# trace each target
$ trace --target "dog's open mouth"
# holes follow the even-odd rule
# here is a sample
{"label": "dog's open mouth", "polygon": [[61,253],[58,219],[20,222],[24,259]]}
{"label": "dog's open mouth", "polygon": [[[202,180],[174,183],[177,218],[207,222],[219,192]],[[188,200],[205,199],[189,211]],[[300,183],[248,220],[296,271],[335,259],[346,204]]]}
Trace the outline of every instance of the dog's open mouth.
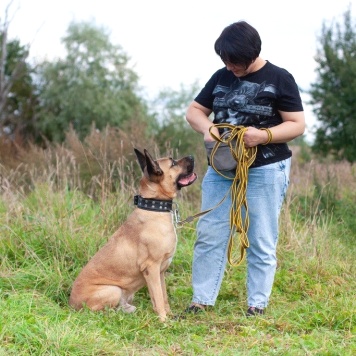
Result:
{"label": "dog's open mouth", "polygon": [[197,178],[196,172],[195,174],[194,172],[188,175],[183,175],[178,178],[177,184],[179,188],[180,188],[191,185]]}

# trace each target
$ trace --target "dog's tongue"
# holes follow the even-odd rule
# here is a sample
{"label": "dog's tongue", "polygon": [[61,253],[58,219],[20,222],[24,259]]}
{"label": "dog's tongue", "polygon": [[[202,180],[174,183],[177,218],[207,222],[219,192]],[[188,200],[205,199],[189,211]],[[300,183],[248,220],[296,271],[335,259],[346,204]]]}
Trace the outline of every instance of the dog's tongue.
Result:
{"label": "dog's tongue", "polygon": [[180,186],[186,186],[191,184],[197,179],[197,175],[194,173],[191,174],[187,176],[181,177],[178,182]]}

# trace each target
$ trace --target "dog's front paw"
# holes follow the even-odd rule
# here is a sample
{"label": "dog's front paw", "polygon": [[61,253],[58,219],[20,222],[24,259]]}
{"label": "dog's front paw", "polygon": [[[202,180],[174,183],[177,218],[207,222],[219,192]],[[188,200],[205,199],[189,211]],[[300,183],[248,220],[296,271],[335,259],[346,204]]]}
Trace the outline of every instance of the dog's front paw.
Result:
{"label": "dog's front paw", "polygon": [[160,315],[159,318],[160,321],[163,322],[167,321],[167,316],[165,315]]}

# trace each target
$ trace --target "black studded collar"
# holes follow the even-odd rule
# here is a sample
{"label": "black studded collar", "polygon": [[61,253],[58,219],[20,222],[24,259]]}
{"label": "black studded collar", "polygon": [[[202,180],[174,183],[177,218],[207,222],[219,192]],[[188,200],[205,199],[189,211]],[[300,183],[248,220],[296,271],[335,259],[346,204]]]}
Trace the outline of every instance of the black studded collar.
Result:
{"label": "black studded collar", "polygon": [[171,200],[158,200],[154,199],[144,198],[139,195],[135,195],[134,198],[134,205],[135,205],[139,208],[146,210],[162,212],[171,212],[173,209],[173,201]]}

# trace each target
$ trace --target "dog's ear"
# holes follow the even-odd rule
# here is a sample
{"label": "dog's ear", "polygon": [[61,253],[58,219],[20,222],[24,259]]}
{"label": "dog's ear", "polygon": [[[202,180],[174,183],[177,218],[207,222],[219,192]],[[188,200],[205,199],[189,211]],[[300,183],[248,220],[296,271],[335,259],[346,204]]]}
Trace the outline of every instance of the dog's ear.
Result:
{"label": "dog's ear", "polygon": [[134,148],[134,151],[136,155],[140,166],[142,171],[143,172],[147,164],[146,163],[146,158],[145,154],[144,154],[138,150],[139,149]]}
{"label": "dog's ear", "polygon": [[147,171],[150,177],[152,177],[152,175],[156,176],[160,176],[163,175],[163,172],[158,163],[154,160],[146,149],[144,149],[144,151],[146,159],[146,163]]}
{"label": "dog's ear", "polygon": [[147,166],[147,172],[149,176],[155,175],[158,176],[163,175],[163,172],[158,164],[152,157],[146,149],[144,149],[144,153],[135,148],[134,149],[134,150],[141,168],[141,169],[143,173],[145,169]]}

